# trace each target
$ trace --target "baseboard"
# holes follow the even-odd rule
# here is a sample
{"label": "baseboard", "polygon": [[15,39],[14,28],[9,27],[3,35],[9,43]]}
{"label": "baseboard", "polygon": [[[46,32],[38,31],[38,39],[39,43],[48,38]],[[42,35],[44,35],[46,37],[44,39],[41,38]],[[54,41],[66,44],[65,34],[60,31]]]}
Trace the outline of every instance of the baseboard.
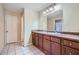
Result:
{"label": "baseboard", "polygon": [[23,46],[26,47],[30,45],[32,45],[32,43],[30,43]]}
{"label": "baseboard", "polygon": [[23,42],[24,41],[19,41],[21,42],[16,42],[6,43],[6,45],[9,44],[11,44]]}

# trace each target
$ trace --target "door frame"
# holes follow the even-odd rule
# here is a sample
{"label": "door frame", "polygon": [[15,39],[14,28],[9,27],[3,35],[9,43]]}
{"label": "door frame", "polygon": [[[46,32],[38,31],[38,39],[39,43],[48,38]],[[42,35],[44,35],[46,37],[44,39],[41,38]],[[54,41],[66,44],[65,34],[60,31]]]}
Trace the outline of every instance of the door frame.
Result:
{"label": "door frame", "polygon": [[[55,22],[55,31],[57,32],[59,31],[56,31],[56,22],[62,22],[62,19],[56,19]],[[61,31],[62,31],[62,30],[61,29]]]}

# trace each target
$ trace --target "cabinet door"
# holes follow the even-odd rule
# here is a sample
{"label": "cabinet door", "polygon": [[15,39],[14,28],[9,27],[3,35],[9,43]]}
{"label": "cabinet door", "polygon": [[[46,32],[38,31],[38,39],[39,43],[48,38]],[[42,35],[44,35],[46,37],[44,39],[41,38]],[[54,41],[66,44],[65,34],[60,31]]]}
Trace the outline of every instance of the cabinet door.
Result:
{"label": "cabinet door", "polygon": [[43,49],[44,53],[49,55],[50,53],[50,41],[46,39],[43,39]]}
{"label": "cabinet door", "polygon": [[35,39],[35,35],[36,34],[32,33],[32,42],[34,46],[36,42]]}
{"label": "cabinet door", "polygon": [[38,39],[39,39],[37,35],[35,38],[35,44],[37,48],[38,46]]}
{"label": "cabinet door", "polygon": [[52,35],[51,40],[51,41],[55,42],[60,43],[60,38],[54,37]]}
{"label": "cabinet door", "polygon": [[79,55],[79,50],[76,50],[76,49],[64,46],[62,48],[62,54],[65,55]]}
{"label": "cabinet door", "polygon": [[60,55],[60,44],[52,42],[51,43],[51,54],[54,55]]}
{"label": "cabinet door", "polygon": [[39,49],[42,50],[43,48],[43,40],[42,39],[44,38],[40,37],[39,38]]}

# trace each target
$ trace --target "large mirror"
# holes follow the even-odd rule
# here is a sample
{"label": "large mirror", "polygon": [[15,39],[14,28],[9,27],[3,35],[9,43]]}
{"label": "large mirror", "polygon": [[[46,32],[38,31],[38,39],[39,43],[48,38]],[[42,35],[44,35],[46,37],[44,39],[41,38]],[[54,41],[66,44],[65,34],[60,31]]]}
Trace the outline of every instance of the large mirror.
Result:
{"label": "large mirror", "polygon": [[79,4],[77,3],[64,3],[66,4],[62,3],[64,4],[60,3],[62,4],[58,4],[61,5],[61,9],[54,12],[48,15],[47,16],[47,30],[49,31],[53,31],[66,32],[74,32],[78,33],[79,31]]}
{"label": "large mirror", "polygon": [[[63,12],[62,7],[59,8],[62,8],[56,11],[51,13],[52,14],[47,15],[47,30],[50,31],[60,31],[61,33],[62,29],[62,24],[63,16]],[[60,5],[59,3],[58,5]]]}

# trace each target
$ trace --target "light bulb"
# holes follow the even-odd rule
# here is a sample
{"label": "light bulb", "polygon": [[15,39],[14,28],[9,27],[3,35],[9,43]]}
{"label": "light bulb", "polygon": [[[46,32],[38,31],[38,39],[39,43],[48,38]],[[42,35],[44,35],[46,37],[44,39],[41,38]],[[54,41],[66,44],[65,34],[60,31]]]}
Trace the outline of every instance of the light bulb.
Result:
{"label": "light bulb", "polygon": [[51,11],[54,9],[52,7],[48,9]]}
{"label": "light bulb", "polygon": [[46,14],[45,10],[43,13],[44,14]]}
{"label": "light bulb", "polygon": [[46,12],[50,11],[48,10],[47,8]]}

